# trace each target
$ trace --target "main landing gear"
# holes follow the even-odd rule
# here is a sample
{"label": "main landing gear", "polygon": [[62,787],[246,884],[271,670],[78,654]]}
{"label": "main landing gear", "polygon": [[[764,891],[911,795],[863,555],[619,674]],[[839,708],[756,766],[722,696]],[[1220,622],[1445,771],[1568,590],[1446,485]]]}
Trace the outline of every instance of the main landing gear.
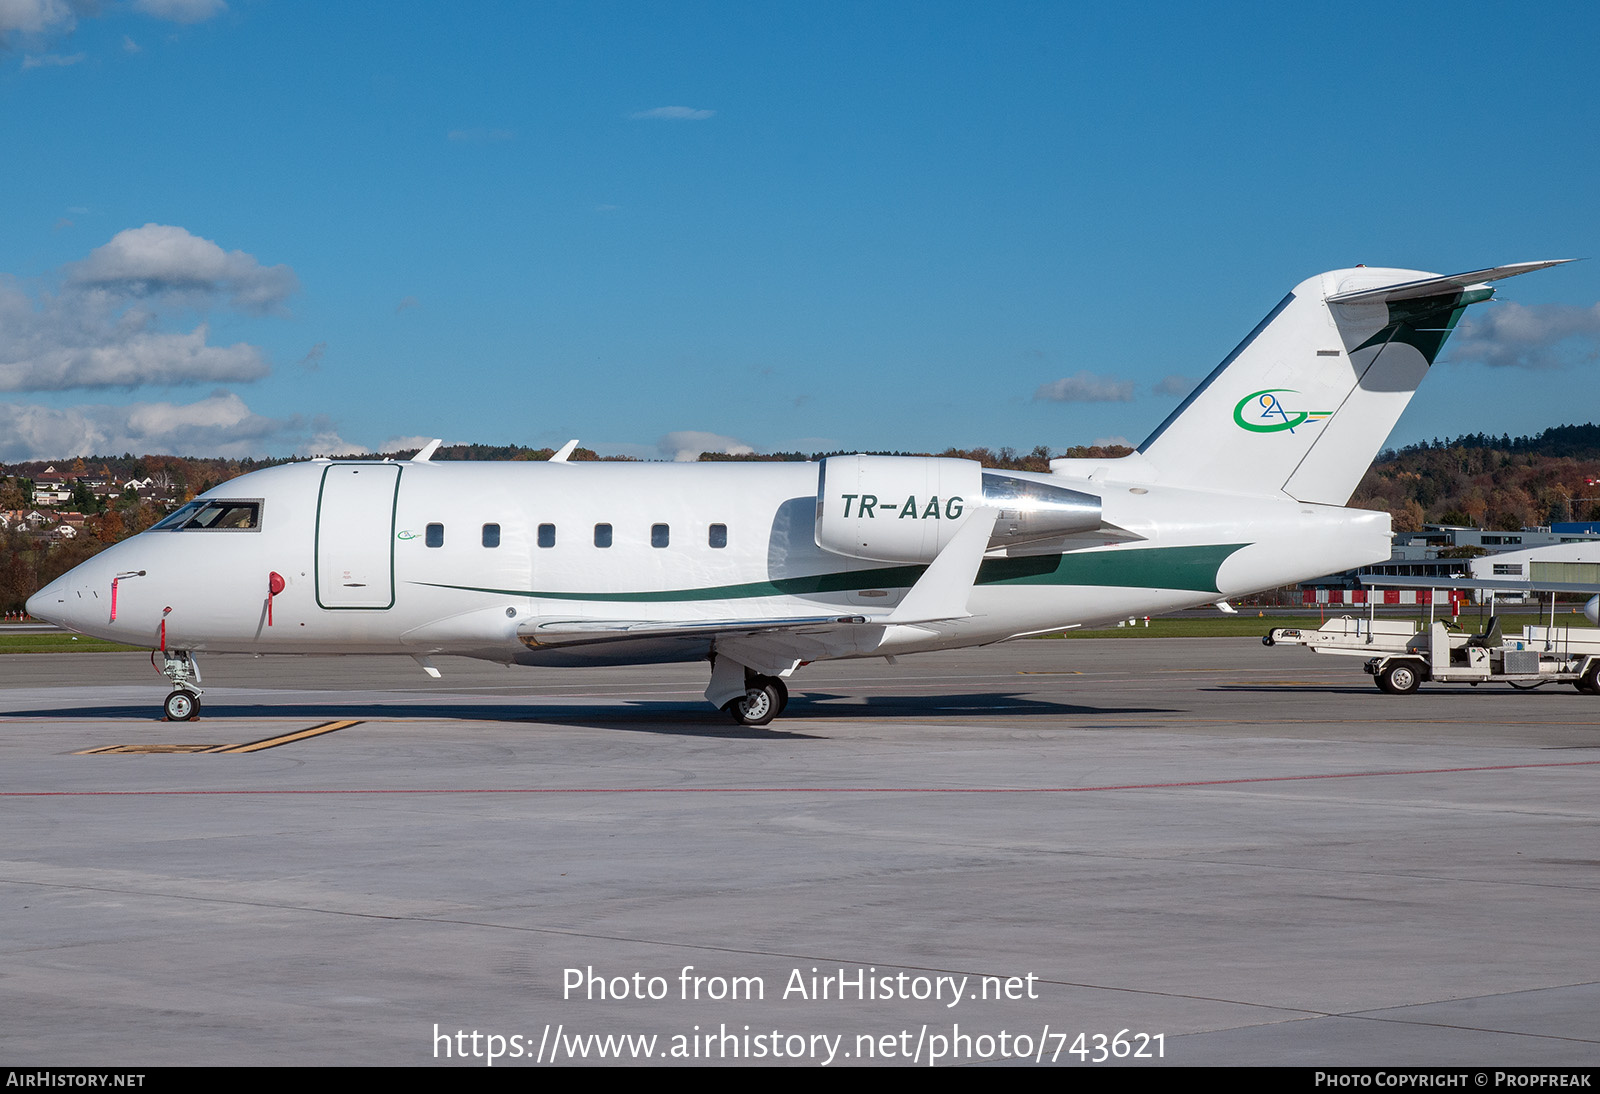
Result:
{"label": "main landing gear", "polygon": [[[713,706],[726,712],[738,724],[748,726],[765,726],[783,712],[788,702],[788,688],[779,676],[761,673],[727,655],[711,655],[712,675],[704,696]],[[789,670],[802,664],[797,659]]]}
{"label": "main landing gear", "polygon": [[781,678],[749,673],[747,677],[747,685],[744,695],[731,700],[722,707],[739,724],[749,726],[765,726],[785,710],[788,700],[788,689]]}
{"label": "main landing gear", "polygon": [[199,685],[201,678],[197,663],[187,651],[163,652],[162,656],[164,660],[159,669],[173,684],[174,689],[166,698],[163,704],[164,718],[169,721],[186,721],[196,719],[200,710],[202,689]]}

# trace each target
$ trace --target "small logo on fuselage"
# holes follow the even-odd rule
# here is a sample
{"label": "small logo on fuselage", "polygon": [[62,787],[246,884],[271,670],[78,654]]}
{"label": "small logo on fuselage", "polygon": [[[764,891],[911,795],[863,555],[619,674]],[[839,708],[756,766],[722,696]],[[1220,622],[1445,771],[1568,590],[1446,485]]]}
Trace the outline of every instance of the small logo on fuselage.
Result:
{"label": "small logo on fuselage", "polygon": [[396,538],[403,541],[417,538],[417,533],[410,530],[402,530],[396,533]]}
{"label": "small logo on fuselage", "polygon": [[1299,426],[1319,423],[1330,415],[1329,411],[1290,410],[1284,404],[1279,395],[1298,395],[1293,389],[1266,389],[1249,394],[1236,405],[1233,416],[1237,425],[1248,431],[1260,433],[1293,432]]}

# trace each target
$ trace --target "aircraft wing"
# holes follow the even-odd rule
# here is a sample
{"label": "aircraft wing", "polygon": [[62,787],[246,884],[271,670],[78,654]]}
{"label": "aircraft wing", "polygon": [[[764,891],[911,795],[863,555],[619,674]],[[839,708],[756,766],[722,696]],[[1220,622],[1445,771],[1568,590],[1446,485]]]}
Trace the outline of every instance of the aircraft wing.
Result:
{"label": "aircraft wing", "polygon": [[553,648],[633,641],[671,642],[675,640],[711,642],[715,649],[737,659],[741,663],[773,675],[785,675],[802,662],[869,652],[878,647],[888,626],[881,620],[859,615],[810,616],[700,620],[619,620],[585,619],[547,620],[520,629],[519,638],[531,648]]}
{"label": "aircraft wing", "polygon": [[868,624],[872,620],[862,615],[817,615],[813,616],[732,618],[699,620],[651,619],[634,620],[587,618],[541,620],[520,629],[519,636],[535,645],[553,645],[588,640],[676,637],[713,637],[723,635],[750,635],[778,632],[802,632]]}

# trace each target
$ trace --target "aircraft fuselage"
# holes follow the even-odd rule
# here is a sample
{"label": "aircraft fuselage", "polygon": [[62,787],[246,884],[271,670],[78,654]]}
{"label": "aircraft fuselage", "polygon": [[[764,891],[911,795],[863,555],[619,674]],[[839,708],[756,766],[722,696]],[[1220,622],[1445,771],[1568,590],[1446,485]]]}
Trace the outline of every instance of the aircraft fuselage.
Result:
{"label": "aircraft fuselage", "polygon": [[[135,645],[202,652],[459,654],[510,662],[615,664],[705,658],[714,640],[711,636],[544,638],[535,630],[541,621],[701,621],[879,613],[893,609],[927,567],[838,556],[815,544],[818,477],[816,464],[441,463],[314,461],[255,471],[201,497],[257,504],[250,528],[153,529],[111,547],[36,595],[30,608],[79,632]],[[1146,485],[1017,473],[1010,477],[1070,486],[1100,496],[1111,535],[1097,531],[989,551],[981,564],[964,620],[940,625],[888,627],[834,656],[884,655],[980,644],[1206,603],[1388,557],[1388,518],[1382,513]],[[950,498],[905,496],[875,500],[889,522],[951,520]],[[271,574],[283,582],[267,617]]]}

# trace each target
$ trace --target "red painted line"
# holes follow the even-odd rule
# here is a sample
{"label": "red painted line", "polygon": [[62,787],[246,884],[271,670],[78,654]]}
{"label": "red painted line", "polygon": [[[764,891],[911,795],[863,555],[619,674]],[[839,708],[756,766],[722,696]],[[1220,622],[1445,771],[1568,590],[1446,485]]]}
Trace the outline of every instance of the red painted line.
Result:
{"label": "red painted line", "polygon": [[1281,782],[1600,766],[1600,760],[1525,764],[1513,764],[1427,769],[1405,769],[1356,772],[1252,777],[1229,779],[1069,787],[1012,788],[992,787],[829,787],[825,786],[725,787],[618,787],[526,788],[306,789],[33,791],[0,791],[0,797],[83,796],[221,796],[475,794],[706,794],[840,793],[847,794],[922,793],[939,794],[1053,794],[1221,786]]}

